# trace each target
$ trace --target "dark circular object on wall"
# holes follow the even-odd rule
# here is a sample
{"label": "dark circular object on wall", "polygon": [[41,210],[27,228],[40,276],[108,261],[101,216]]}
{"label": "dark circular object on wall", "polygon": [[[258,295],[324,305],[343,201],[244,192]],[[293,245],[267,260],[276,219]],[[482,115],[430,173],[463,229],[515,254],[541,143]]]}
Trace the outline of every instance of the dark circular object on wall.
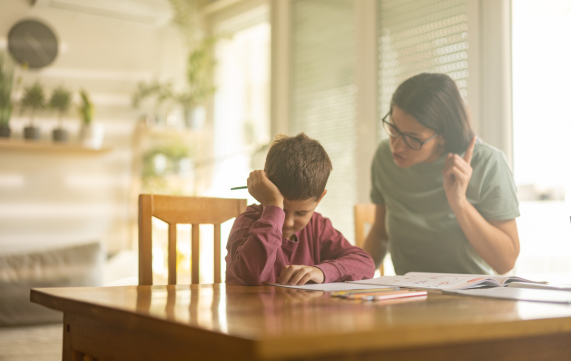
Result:
{"label": "dark circular object on wall", "polygon": [[44,67],[52,63],[55,59],[58,53],[58,41],[53,31],[48,26],[37,20],[23,20],[14,25],[9,32],[8,37],[8,49],[16,61],[23,65],[27,65],[29,68],[36,69]]}

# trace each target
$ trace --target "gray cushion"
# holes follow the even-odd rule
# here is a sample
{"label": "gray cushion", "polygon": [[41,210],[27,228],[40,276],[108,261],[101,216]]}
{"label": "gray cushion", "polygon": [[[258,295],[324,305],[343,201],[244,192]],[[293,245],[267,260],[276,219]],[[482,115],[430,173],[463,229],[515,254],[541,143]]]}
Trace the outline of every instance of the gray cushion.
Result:
{"label": "gray cushion", "polygon": [[26,253],[16,254],[0,255],[0,326],[9,326],[58,322],[62,322],[62,313],[30,302],[30,288],[49,287],[98,286],[102,284],[103,265],[104,257],[102,248],[99,243],[91,243],[71,247]]}

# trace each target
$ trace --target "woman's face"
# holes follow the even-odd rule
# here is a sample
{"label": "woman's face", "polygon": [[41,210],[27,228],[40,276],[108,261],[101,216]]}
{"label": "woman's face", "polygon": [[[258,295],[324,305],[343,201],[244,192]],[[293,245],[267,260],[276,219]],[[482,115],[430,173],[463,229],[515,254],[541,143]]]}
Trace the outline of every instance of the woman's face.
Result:
{"label": "woman's face", "polygon": [[[445,142],[442,135],[438,135],[424,144],[420,150],[414,150],[405,144],[401,136],[395,137],[390,137],[390,145],[393,159],[396,165],[402,168],[406,168],[424,162],[430,163],[438,159],[445,150],[444,146]],[[425,141],[434,135],[435,131],[426,127],[420,123],[412,116],[397,106],[393,106],[392,111],[392,115],[390,118],[390,123],[396,126],[401,133],[417,139],[421,141]]]}

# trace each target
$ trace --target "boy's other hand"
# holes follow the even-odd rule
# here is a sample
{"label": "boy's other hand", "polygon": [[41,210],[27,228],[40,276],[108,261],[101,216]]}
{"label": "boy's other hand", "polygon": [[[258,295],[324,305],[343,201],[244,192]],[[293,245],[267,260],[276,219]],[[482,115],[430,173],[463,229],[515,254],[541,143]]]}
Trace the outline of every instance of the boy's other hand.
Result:
{"label": "boy's other hand", "polygon": [[264,170],[258,170],[251,172],[247,180],[248,191],[258,202],[264,206],[274,205],[283,209],[284,205],[283,204],[284,198],[278,188],[268,178]]}
{"label": "boy's other hand", "polygon": [[319,268],[311,266],[299,265],[287,265],[282,268],[282,270],[276,282],[283,285],[291,285],[293,286],[298,285],[303,285],[310,281],[320,284],[324,282],[324,276],[323,272]]}

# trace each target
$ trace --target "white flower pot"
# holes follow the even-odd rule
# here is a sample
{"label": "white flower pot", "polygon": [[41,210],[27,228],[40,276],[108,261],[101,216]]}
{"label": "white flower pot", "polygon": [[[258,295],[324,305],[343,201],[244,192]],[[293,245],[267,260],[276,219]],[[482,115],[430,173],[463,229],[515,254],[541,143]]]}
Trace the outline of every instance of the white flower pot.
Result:
{"label": "white flower pot", "polygon": [[80,142],[82,146],[95,149],[99,149],[102,147],[104,135],[104,125],[100,123],[92,123],[88,125],[82,124],[80,135]]}

